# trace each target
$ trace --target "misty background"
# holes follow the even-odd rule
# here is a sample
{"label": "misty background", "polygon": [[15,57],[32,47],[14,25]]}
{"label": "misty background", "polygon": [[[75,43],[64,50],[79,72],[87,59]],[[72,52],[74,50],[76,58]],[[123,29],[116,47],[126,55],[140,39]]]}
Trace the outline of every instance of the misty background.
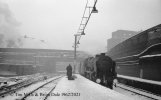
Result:
{"label": "misty background", "polygon": [[[21,48],[33,48],[54,49],[73,50],[72,45],[73,47],[74,41],[74,35],[77,31],[82,17],[86,2],[86,0],[0,0],[0,47],[3,48],[7,47],[14,48],[12,47]],[[94,54],[107,51],[107,39],[111,38],[111,32],[121,29],[126,30],[138,31],[147,29],[161,23],[161,0],[98,0],[96,7],[98,9],[98,13],[92,15],[87,26],[85,31],[86,35],[81,37],[80,44],[78,50],[85,51]],[[95,0],[89,0],[91,3]],[[28,38],[23,37],[27,36]]]}

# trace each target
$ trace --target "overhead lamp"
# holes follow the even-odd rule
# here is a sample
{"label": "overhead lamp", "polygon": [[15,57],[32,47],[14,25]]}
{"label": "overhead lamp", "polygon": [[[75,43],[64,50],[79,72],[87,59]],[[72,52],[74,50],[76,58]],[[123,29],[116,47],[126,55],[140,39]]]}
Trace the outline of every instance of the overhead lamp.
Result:
{"label": "overhead lamp", "polygon": [[83,32],[82,30],[81,35],[85,35],[84,30]]}
{"label": "overhead lamp", "polygon": [[98,13],[98,11],[95,6],[94,6],[92,10],[92,13]]}

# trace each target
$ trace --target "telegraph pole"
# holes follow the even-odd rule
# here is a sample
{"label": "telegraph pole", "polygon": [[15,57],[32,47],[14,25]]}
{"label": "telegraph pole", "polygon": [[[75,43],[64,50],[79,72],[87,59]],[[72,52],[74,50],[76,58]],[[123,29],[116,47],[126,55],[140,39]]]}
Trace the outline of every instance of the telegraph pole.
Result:
{"label": "telegraph pole", "polygon": [[[76,53],[77,43],[78,45],[81,38],[82,35],[85,35],[84,31],[92,14],[93,13],[98,13],[98,9],[97,11],[96,6],[97,0],[94,0],[94,4],[93,7],[88,6],[88,0],[87,1],[83,15],[81,22],[78,29],[77,33],[81,33],[79,34],[74,34],[75,38],[74,47],[74,69],[73,69],[75,74],[76,71],[77,57]],[[86,13],[88,11],[89,11],[88,17]],[[80,36],[78,40],[77,41],[77,36]],[[89,10],[87,10],[88,8]],[[85,19],[85,23],[84,21]]]}
{"label": "telegraph pole", "polygon": [[76,54],[77,42],[77,35],[73,35],[75,36],[74,49],[74,72],[75,74],[76,64]]}
{"label": "telegraph pole", "polygon": [[81,36],[81,34],[74,34],[75,39],[74,44],[74,70],[73,68],[74,74],[76,72],[76,68],[77,60],[77,44],[79,44],[79,41],[77,41],[77,36]]}

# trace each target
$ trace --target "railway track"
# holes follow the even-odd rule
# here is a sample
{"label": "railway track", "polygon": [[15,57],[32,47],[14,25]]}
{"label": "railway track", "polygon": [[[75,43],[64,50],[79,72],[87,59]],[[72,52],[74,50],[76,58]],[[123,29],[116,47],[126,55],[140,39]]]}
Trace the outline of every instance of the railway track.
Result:
{"label": "railway track", "polygon": [[161,96],[159,95],[154,94],[150,92],[140,89],[135,88],[130,86],[119,83],[117,83],[116,87],[120,88],[125,90],[136,94],[150,99],[151,100],[161,100]]}
{"label": "railway track", "polygon": [[13,92],[9,94],[6,95],[8,96],[4,96],[3,98],[0,98],[0,99],[5,100],[29,100],[27,99],[31,100],[32,99],[34,100],[41,99],[39,100],[44,99],[42,100],[46,99],[55,88],[58,81],[62,76],[58,75],[60,76],[57,76],[51,77],[46,80],[38,82],[34,84],[29,85],[24,87],[24,86],[20,89],[17,91]]}
{"label": "railway track", "polygon": [[0,88],[0,98],[4,98],[6,96],[14,93],[20,89],[26,87],[30,85],[38,82],[44,80],[44,76],[41,76],[37,78],[32,78],[25,80],[22,81],[14,84],[12,85],[7,86],[7,85]]}
{"label": "railway track", "polygon": [[37,80],[31,79],[18,83],[14,84],[15,85],[5,86],[0,89],[0,97],[4,97],[9,94],[11,94],[15,92],[19,89],[21,88],[29,85],[37,82],[41,80],[39,79]]}
{"label": "railway track", "polygon": [[55,88],[58,82],[62,76],[61,76],[59,77],[58,77],[40,86],[28,93],[21,98],[17,99],[20,100],[46,100],[48,97],[49,95],[50,97],[51,93]]}

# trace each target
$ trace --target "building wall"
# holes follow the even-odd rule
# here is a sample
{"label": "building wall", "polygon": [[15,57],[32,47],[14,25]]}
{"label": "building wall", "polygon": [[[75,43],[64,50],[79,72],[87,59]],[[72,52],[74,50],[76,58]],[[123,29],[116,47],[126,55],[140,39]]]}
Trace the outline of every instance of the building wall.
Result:
{"label": "building wall", "polygon": [[133,36],[137,34],[138,33],[140,32],[126,30],[118,30],[114,32],[112,32],[112,38],[108,39],[107,42],[107,51],[108,51],[115,46],[120,43]]}
{"label": "building wall", "polygon": [[[46,72],[55,73],[57,69],[56,68],[56,63],[59,62],[73,62],[74,58],[74,55],[73,50],[60,50],[42,49],[31,49],[13,48],[0,48],[0,70],[4,69],[3,73],[6,72],[8,72],[8,70],[11,72],[15,72],[15,74],[20,75],[26,74],[30,74],[32,70],[26,67],[33,67],[34,70],[36,67],[37,72]],[[83,52],[79,51],[77,51],[77,60],[80,61],[82,60],[80,59],[84,59],[85,55],[86,56],[88,55]],[[59,68],[65,70],[64,65],[63,68]],[[32,66],[27,66],[27,65],[31,65]],[[5,65],[4,67],[1,65]],[[1,71],[0,74],[2,73]],[[11,65],[13,66],[10,66]],[[6,67],[7,66],[9,67]]]}

